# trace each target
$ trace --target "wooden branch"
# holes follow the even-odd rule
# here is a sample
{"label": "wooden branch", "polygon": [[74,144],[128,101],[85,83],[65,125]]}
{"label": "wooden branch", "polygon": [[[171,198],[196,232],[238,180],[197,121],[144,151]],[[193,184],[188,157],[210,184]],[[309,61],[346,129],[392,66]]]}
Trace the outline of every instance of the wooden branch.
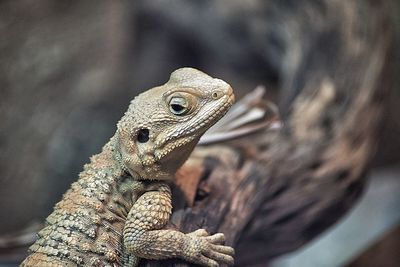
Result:
{"label": "wooden branch", "polygon": [[[385,88],[390,85],[389,58],[391,53],[390,40],[390,25],[386,22],[387,8],[382,2],[348,1],[320,1],[318,6],[311,1],[305,1],[293,8],[291,15],[281,22],[288,34],[285,66],[289,66],[282,75],[282,110],[285,116],[283,129],[272,131],[260,131],[222,144],[198,147],[178,175],[180,188],[185,192],[177,195],[172,224],[186,233],[204,227],[211,232],[224,232],[227,237],[227,242],[237,249],[236,262],[238,266],[267,262],[270,258],[293,250],[308,242],[334,223],[350,209],[362,190],[369,161],[375,150],[380,118],[385,104]],[[167,262],[143,261],[141,266],[188,266],[183,262],[172,260]],[[182,207],[185,197],[188,206]]]}

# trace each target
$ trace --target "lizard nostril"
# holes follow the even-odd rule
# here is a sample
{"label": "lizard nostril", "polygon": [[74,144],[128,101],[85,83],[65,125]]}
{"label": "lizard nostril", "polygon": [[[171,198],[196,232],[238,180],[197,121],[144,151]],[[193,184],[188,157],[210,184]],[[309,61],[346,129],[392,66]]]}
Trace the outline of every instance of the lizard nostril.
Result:
{"label": "lizard nostril", "polygon": [[213,92],[215,93],[212,93],[212,97],[213,99],[217,99],[221,97],[220,96],[223,94],[217,92]]}

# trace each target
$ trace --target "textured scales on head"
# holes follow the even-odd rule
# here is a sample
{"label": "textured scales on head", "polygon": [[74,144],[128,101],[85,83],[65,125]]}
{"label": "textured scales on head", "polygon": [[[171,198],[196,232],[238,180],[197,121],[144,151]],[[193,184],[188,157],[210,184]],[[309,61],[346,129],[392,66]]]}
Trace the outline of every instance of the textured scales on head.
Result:
{"label": "textured scales on head", "polygon": [[120,154],[119,159],[124,168],[134,177],[140,179],[171,180],[177,170],[189,156],[202,134],[222,117],[234,102],[234,97],[232,89],[229,84],[219,79],[213,78],[198,70],[191,68],[182,68],[173,72],[168,82],[161,86],[153,88],[137,96],[131,103],[128,110],[117,125],[116,147]]}

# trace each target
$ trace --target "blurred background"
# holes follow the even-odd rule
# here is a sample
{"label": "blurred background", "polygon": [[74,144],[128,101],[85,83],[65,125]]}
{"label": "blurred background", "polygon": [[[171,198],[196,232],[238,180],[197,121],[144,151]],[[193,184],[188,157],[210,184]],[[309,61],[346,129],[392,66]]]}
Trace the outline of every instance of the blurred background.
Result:
{"label": "blurred background", "polygon": [[[170,73],[179,67],[191,66],[229,82],[239,98],[261,84],[267,87],[267,97],[277,103],[283,111],[290,109],[290,100],[294,93],[287,84],[293,72],[303,71],[295,59],[304,52],[299,42],[309,43],[313,36],[308,31],[307,25],[320,25],[328,16],[330,5],[321,0],[296,1],[290,0],[241,0],[197,1],[193,0],[81,1],[15,0],[0,2],[0,234],[1,266],[16,266],[20,256],[17,244],[37,228],[79,173],[91,155],[97,153],[114,132],[116,123],[126,109],[131,99],[140,92],[167,81]],[[297,251],[274,259],[270,264],[275,267],[294,266],[400,266],[400,113],[399,62],[398,43],[400,36],[400,1],[385,1],[384,8],[387,12],[387,29],[391,32],[392,68],[397,74],[389,91],[390,97],[386,103],[377,153],[372,162],[368,185],[361,199],[350,213],[326,233]],[[354,5],[370,5],[369,1],[351,1]],[[381,0],[374,5],[383,5]]]}

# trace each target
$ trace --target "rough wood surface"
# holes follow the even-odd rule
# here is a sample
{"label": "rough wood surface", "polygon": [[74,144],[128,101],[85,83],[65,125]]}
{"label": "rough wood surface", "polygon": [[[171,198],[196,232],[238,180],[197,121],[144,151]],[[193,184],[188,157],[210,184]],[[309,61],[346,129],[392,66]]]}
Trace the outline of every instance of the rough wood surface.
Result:
{"label": "rough wood surface", "polygon": [[[191,231],[203,226],[211,232],[224,232],[228,237],[227,242],[237,249],[236,264],[240,266],[265,263],[273,257],[295,249],[308,242],[339,219],[354,203],[362,191],[369,161],[374,154],[381,116],[387,99],[385,92],[390,83],[390,26],[387,21],[387,7],[381,2],[353,1],[319,1],[318,5],[311,1],[304,1],[282,24],[290,34],[287,41],[286,59],[292,70],[283,76],[283,102],[284,126],[281,130],[263,131],[218,145],[199,147],[183,169],[182,173],[187,173],[197,164],[202,173],[191,173],[200,180],[197,188],[180,181],[182,190],[192,190],[185,195],[196,195],[193,205],[186,208],[175,208],[172,223],[182,231]],[[160,266],[158,262],[142,262],[143,266]],[[168,264],[176,264],[175,260]]]}

